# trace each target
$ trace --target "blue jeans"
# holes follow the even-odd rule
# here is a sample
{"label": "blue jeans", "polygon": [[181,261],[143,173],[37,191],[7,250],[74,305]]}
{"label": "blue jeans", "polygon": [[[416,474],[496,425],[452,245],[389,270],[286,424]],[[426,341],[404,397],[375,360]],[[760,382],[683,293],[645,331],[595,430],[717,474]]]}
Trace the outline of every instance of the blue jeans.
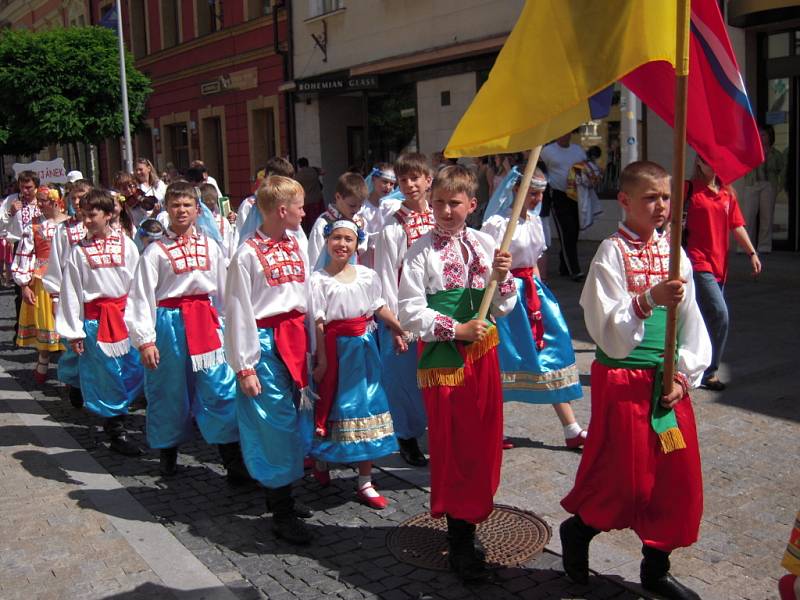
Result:
{"label": "blue jeans", "polygon": [[715,375],[719,367],[727,340],[729,325],[729,315],[724,296],[724,284],[717,282],[715,276],[709,272],[694,272],[694,279],[697,303],[704,320],[711,341],[712,349],[711,363],[703,375],[703,382]]}

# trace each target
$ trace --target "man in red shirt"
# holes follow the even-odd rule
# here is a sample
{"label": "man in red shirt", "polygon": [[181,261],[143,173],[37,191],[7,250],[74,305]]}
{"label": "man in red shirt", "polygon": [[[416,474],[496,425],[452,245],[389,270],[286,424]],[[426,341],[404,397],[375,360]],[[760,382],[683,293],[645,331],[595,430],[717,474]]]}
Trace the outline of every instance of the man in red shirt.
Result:
{"label": "man in red shirt", "polygon": [[698,304],[712,342],[712,361],[702,378],[702,385],[711,390],[720,391],[726,388],[716,375],[727,339],[729,324],[728,310],[724,297],[724,285],[727,278],[728,266],[729,237],[731,230],[736,241],[750,257],[754,277],[761,273],[761,263],[745,229],[745,223],[734,192],[730,186],[722,186],[712,168],[698,155],[695,164],[695,173],[687,191],[686,234],[686,252],[692,264]]}

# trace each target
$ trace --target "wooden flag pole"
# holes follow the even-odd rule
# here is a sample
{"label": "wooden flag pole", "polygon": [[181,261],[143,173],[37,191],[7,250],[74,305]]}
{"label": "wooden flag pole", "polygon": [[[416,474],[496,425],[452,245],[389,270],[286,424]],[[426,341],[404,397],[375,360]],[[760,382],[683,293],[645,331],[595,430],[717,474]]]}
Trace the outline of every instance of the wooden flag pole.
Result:
{"label": "wooden flag pole", "polygon": [[[507,251],[511,244],[518,220],[528,195],[528,189],[543,146],[539,145],[531,150],[512,208],[510,218],[499,251]],[[478,311],[477,320],[485,320],[498,284],[497,275],[493,269],[492,275],[488,283]]]}
{"label": "wooden flag pole", "polygon": [[[675,280],[681,277],[681,253],[686,147],[686,134],[689,58],[689,28],[691,9],[689,0],[679,0],[677,10],[676,60],[675,115],[673,145],[673,161],[671,199],[669,280]],[[677,340],[677,307],[668,308],[665,342],[663,385],[664,395],[669,394],[672,390],[675,368],[675,355]]]}

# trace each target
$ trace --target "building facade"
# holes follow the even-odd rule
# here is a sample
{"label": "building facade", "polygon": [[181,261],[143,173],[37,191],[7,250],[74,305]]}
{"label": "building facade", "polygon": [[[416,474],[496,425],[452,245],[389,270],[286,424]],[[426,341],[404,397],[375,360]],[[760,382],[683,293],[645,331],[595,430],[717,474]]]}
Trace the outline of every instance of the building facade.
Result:
{"label": "building facade", "polygon": [[[285,11],[273,7],[273,0],[123,0],[123,23],[127,46],[134,55],[136,67],[151,78],[153,90],[147,105],[145,126],[133,132],[134,157],[149,158],[160,173],[184,172],[193,160],[202,159],[224,192],[237,201],[251,193],[255,174],[270,156],[288,153],[285,112],[278,88],[284,80],[284,57],[287,32]],[[106,140],[99,151],[104,184],[125,164],[121,140]],[[97,22],[113,4],[113,0],[92,0],[92,17]]]}

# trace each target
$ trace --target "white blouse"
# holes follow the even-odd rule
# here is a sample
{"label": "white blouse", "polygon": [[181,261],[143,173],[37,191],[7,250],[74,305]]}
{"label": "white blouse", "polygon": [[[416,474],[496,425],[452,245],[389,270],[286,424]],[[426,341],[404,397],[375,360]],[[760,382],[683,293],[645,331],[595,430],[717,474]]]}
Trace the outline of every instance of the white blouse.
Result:
{"label": "white blouse", "polygon": [[85,339],[83,324],[84,320],[84,304],[99,298],[119,298],[128,294],[137,266],[139,255],[135,244],[126,236],[116,232],[104,240],[85,239],[70,250],[61,285],[61,294],[56,313],[56,331],[67,340]]}
{"label": "white blouse", "polygon": [[155,341],[155,321],[158,302],[165,299],[194,295],[208,294],[222,317],[224,313],[225,273],[224,256],[218,244],[192,229],[188,236],[188,244],[179,244],[175,233],[168,229],[165,237],[148,245],[139,261],[129,294],[125,317],[133,347],[138,348],[143,344]]}
{"label": "white blouse", "polygon": [[257,230],[252,239],[242,243],[232,257],[227,276],[225,346],[227,359],[235,372],[254,368],[260,359],[260,345],[256,320],[295,311],[307,313],[309,304],[308,259],[297,238],[288,235],[278,244]]}
{"label": "white blouse", "polygon": [[[404,329],[410,331],[424,341],[445,341],[454,339],[456,322],[452,317],[441,314],[428,306],[427,296],[440,291],[461,288],[484,289],[491,275],[493,258],[496,246],[493,239],[487,234],[466,228],[456,235],[450,235],[435,229],[416,241],[408,251],[403,262],[399,291],[399,319]],[[509,273],[505,280],[499,284],[492,300],[492,315],[503,316],[512,311],[516,301],[516,289],[513,277]],[[464,250],[468,260],[464,261]]]}
{"label": "white blouse", "polygon": [[351,282],[342,282],[323,269],[313,272],[311,276],[311,286],[313,317],[315,322],[321,319],[326,323],[336,320],[357,318],[363,316],[370,317],[386,303],[382,296],[380,280],[374,271],[362,265],[354,265],[356,270],[356,279]]}
{"label": "white blouse", "polygon": [[47,292],[51,294],[59,294],[63,275],[72,249],[86,237],[86,230],[81,220],[70,219],[58,224],[51,245],[47,271],[43,279],[43,283]]}
{"label": "white blouse", "polygon": [[[546,248],[544,234],[541,219],[538,215],[529,214],[525,219],[520,219],[517,223],[509,250],[512,256],[512,269],[534,267]],[[500,246],[510,218],[499,215],[493,215],[483,223],[481,230],[493,237],[498,248]]]}
{"label": "white blouse", "polygon": [[[650,242],[645,243],[632,231],[620,223],[620,230],[602,242],[591,264],[580,299],[588,332],[597,345],[611,358],[620,359],[627,357],[643,340],[646,320],[640,319],[634,310],[632,299],[668,277],[669,261],[669,235],[656,233]],[[705,324],[696,302],[690,261],[682,249],[681,254],[681,275],[686,281],[684,298],[678,306],[678,353],[677,370],[685,375],[693,387],[699,385],[703,372],[711,362],[711,345]]]}

